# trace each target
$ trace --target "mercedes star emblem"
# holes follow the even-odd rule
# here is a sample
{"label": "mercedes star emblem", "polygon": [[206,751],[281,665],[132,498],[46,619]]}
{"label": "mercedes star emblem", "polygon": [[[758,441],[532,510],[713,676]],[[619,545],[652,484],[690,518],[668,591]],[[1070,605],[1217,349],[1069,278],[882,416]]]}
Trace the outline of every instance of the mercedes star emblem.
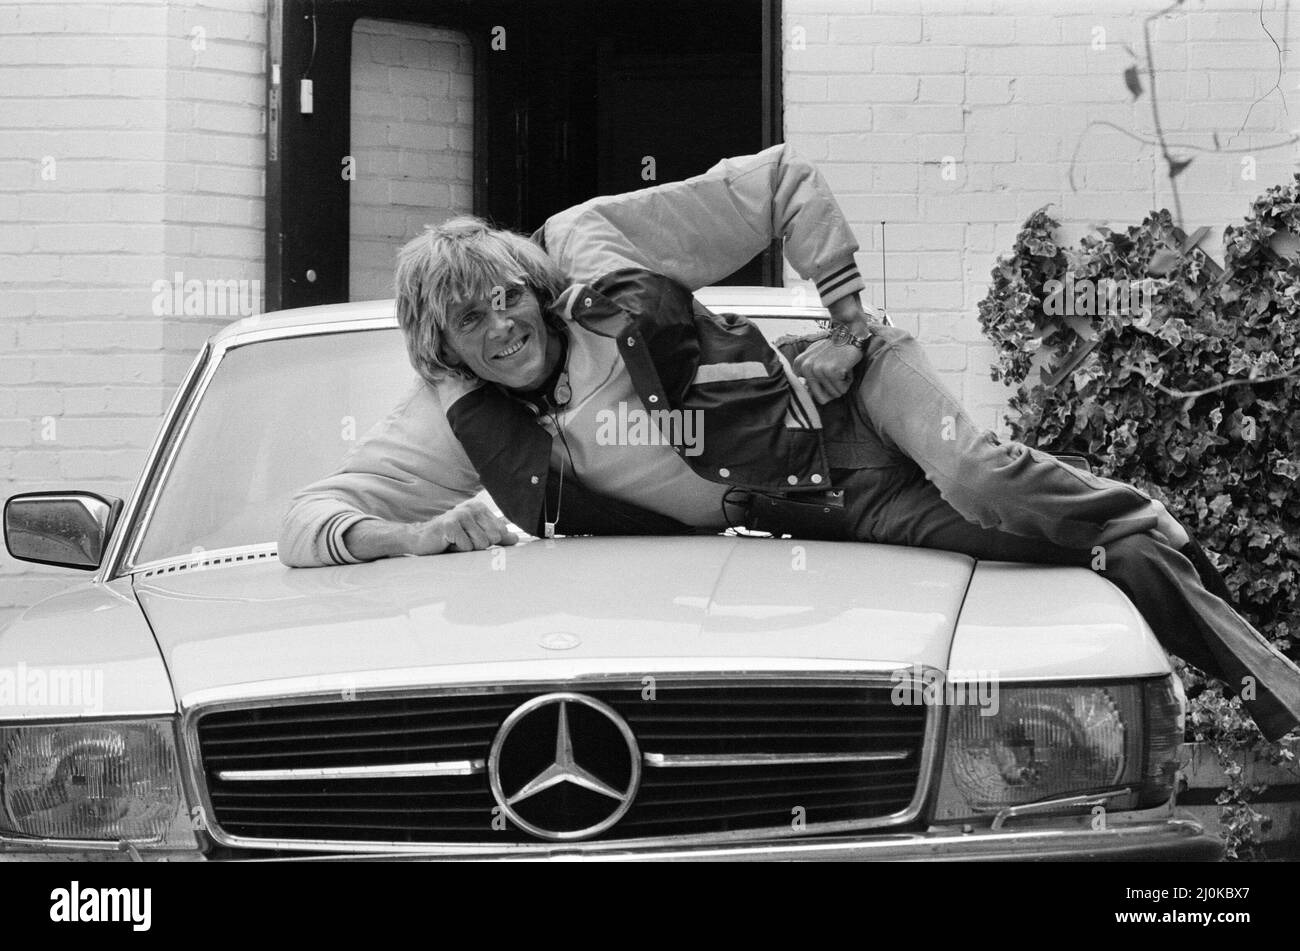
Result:
{"label": "mercedes star emblem", "polygon": [[612,827],[631,807],[641,779],[641,754],[632,731],[622,717],[607,704],[581,693],[561,692],[536,697],[519,706],[505,719],[491,747],[487,767],[492,794],[505,816],[519,828],[538,837],[553,840],[576,840],[592,837]]}

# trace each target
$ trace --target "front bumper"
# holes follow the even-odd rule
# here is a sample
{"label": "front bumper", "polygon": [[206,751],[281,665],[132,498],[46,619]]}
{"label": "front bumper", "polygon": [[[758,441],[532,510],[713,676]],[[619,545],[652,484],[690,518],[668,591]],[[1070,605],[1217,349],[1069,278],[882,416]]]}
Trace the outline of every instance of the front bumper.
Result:
{"label": "front bumper", "polygon": [[355,855],[320,857],[314,860],[406,860],[453,859],[531,861],[933,861],[1217,861],[1223,858],[1224,844],[1193,820],[1174,819],[1096,831],[1041,829],[1025,831],[931,831],[927,833],[832,837],[803,840],[763,840],[734,845],[622,850],[608,846],[586,849],[568,846],[528,854],[506,853],[469,856],[391,855]]}
{"label": "front bumper", "polygon": [[[265,857],[251,852],[229,853],[220,850],[207,857],[197,852],[137,853],[137,861],[205,860],[264,861],[704,861],[1176,861],[1219,861],[1224,855],[1224,844],[1193,820],[1172,818],[1115,826],[1097,831],[1077,828],[1038,828],[1008,831],[934,829],[920,833],[891,833],[799,839],[772,839],[688,847],[620,848],[613,844],[570,845],[510,852],[462,854],[432,853],[334,853],[317,855],[287,854]],[[0,861],[66,860],[129,861],[133,857],[126,852],[67,850],[45,846],[0,844]]]}

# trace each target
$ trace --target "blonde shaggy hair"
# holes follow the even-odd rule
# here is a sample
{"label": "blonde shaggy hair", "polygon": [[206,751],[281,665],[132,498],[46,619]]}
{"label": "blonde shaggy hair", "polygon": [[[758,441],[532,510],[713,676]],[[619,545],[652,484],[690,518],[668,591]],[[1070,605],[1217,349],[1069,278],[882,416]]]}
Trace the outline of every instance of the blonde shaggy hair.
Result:
{"label": "blonde shaggy hair", "polygon": [[437,226],[426,226],[424,232],[404,245],[398,253],[395,283],[396,311],[412,365],[425,381],[434,384],[451,374],[474,380],[467,369],[450,362],[446,334],[449,306],[469,301],[489,300],[495,288],[523,282],[535,293],[544,312],[568,283],[565,276],[544,250],[526,237],[511,231],[491,228],[486,221],[474,216],[457,216]]}

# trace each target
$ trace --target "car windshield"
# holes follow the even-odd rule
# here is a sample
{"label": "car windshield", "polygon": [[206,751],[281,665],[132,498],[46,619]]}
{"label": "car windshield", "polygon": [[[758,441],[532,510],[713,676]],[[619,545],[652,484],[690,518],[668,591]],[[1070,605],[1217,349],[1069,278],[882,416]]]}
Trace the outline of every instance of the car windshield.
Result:
{"label": "car windshield", "polygon": [[235,347],[225,353],[196,410],[163,485],[134,561],[138,565],[191,553],[275,542],[281,518],[295,492],[336,469],[348,452],[420,382],[407,359],[400,331],[395,328],[332,333],[259,342]]}
{"label": "car windshield", "polygon": [[[132,565],[137,566],[199,552],[273,543],[293,494],[338,468],[347,453],[415,387],[422,384],[408,361],[400,331],[394,327],[285,338],[241,345],[226,351],[198,405],[159,493]],[[756,319],[770,340],[788,333],[808,333],[813,325],[806,319]]]}

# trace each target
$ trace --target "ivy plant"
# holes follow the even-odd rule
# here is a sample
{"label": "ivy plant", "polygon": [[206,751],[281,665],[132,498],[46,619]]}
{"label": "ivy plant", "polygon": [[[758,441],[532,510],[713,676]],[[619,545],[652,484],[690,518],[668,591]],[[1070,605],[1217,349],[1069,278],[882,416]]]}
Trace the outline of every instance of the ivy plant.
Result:
{"label": "ivy plant", "polygon": [[[1046,451],[1087,455],[1101,474],[1134,484],[1163,501],[1200,541],[1223,574],[1239,611],[1282,651],[1294,659],[1300,646],[1300,173],[1291,182],[1271,188],[1253,202],[1244,222],[1225,228],[1222,265],[1198,247],[1208,228],[1185,236],[1165,209],[1124,230],[1098,229],[1070,248],[1058,241],[1059,224],[1044,207],[1027,218],[1009,254],[997,260],[989,292],[979,305],[979,322],[998,353],[992,376],[1014,388],[1007,419],[1013,438]],[[1238,760],[1250,748],[1277,762],[1294,762],[1295,743],[1267,744],[1239,705],[1196,670],[1178,664],[1193,700],[1188,732]],[[1256,825],[1249,812],[1250,789],[1234,785],[1230,769],[1224,830],[1233,856],[1250,854]],[[1107,296],[1101,288],[1136,288],[1142,292]],[[1062,306],[1062,289],[1075,293],[1071,306]]]}

